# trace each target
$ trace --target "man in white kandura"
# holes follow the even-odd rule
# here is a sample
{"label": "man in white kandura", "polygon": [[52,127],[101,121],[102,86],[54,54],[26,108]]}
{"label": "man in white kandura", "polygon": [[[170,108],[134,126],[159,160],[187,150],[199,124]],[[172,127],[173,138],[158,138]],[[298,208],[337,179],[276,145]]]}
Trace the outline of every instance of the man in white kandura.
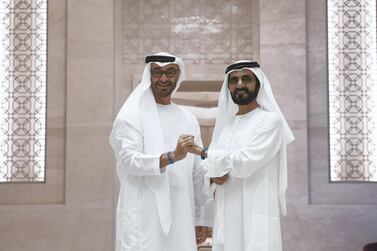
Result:
{"label": "man in white kandura", "polygon": [[213,251],[282,251],[282,245],[280,223],[280,211],[286,215],[285,193],[287,188],[287,168],[286,145],[294,139],[293,135],[274,98],[269,81],[256,62],[248,61],[240,61],[228,66],[220,94],[218,112],[212,142],[208,151],[197,146],[194,147],[194,153],[207,159],[208,171],[207,177],[211,177],[215,191],[215,216],[213,242]]}
{"label": "man in white kandura", "polygon": [[200,243],[206,239],[206,228],[209,224],[203,214],[207,196],[203,193],[204,177],[206,171],[202,167],[200,158],[192,154],[186,154],[193,149],[194,143],[201,145],[200,128],[196,118],[189,112],[171,102],[171,94],[178,89],[184,75],[184,66],[181,59],[167,53],[159,53],[146,57],[146,63],[141,82],[128,98],[115,119],[110,137],[110,142],[113,148],[117,162],[117,172],[120,182],[120,191],[117,210],[116,227],[116,251],[197,251],[196,241]]}

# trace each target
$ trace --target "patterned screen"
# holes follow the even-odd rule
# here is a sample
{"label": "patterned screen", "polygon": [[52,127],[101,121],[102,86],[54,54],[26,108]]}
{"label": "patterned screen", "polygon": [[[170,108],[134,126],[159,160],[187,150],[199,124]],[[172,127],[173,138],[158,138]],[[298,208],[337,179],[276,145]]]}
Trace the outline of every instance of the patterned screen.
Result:
{"label": "patterned screen", "polygon": [[377,59],[376,40],[376,0],[328,0],[328,50],[329,84],[329,116],[331,181],[377,181],[377,130],[376,126],[377,118],[377,70],[376,63]]}
{"label": "patterned screen", "polygon": [[235,60],[252,58],[256,54],[253,50],[253,39],[259,38],[259,32],[254,27],[257,12],[253,12],[253,5],[259,1],[241,0],[218,0],[214,1],[202,0],[168,0],[164,1],[158,0],[124,0],[122,4],[123,14],[122,40],[123,62],[127,64],[142,63],[145,55],[162,51],[168,51],[181,57],[186,64],[200,65],[205,64],[227,64]]}
{"label": "patterned screen", "polygon": [[0,0],[0,60],[1,66],[0,77],[1,81],[0,92],[0,120],[1,124],[0,141],[0,182],[43,182],[45,178],[45,139],[46,117],[46,67],[47,31],[47,0]]}

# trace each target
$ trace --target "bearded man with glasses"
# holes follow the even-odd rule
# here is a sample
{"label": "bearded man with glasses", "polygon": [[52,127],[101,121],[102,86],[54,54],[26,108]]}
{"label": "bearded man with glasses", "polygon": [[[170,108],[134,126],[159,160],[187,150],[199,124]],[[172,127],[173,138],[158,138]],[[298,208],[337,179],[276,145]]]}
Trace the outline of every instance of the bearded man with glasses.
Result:
{"label": "bearded man with glasses", "polygon": [[117,162],[116,168],[120,184],[120,189],[117,212],[116,233],[116,251],[197,251],[197,244],[205,241],[208,226],[212,225],[205,213],[210,211],[211,204],[206,204],[207,196],[203,193],[204,177],[206,170],[201,163],[200,157],[190,153],[195,145],[202,145],[198,121],[192,114],[181,107],[171,102],[171,94],[177,90],[183,80],[184,72],[184,66],[181,59],[167,53],[159,53],[145,57],[146,64],[141,82],[128,98],[115,119],[110,137],[110,142],[115,154]]}

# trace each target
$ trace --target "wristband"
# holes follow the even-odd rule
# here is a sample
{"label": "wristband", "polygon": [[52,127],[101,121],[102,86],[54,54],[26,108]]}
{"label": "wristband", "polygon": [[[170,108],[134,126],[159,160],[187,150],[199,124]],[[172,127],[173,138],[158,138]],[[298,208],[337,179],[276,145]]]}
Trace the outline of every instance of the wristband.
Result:
{"label": "wristband", "polygon": [[205,156],[205,154],[208,149],[209,148],[203,147],[202,151],[201,152],[201,158],[203,161],[206,157]]}
{"label": "wristband", "polygon": [[173,164],[174,163],[174,159],[173,161],[172,157],[170,150],[168,153],[167,151],[168,164]]}

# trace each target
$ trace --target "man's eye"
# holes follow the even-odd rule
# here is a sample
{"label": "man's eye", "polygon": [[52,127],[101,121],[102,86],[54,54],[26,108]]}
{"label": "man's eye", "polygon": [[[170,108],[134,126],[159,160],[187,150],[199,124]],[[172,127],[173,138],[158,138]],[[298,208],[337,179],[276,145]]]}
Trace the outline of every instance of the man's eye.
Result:
{"label": "man's eye", "polygon": [[173,70],[168,70],[167,73],[169,75],[175,75],[176,74],[176,70],[172,69]]}
{"label": "man's eye", "polygon": [[232,77],[234,78],[230,78],[230,83],[234,83],[238,82],[238,78],[236,77]]}
{"label": "man's eye", "polygon": [[242,78],[242,82],[251,82],[252,80],[253,79],[249,76],[243,76]]}
{"label": "man's eye", "polygon": [[162,71],[158,70],[154,70],[153,72],[152,70],[152,75],[158,75],[156,76],[161,75],[162,75]]}

